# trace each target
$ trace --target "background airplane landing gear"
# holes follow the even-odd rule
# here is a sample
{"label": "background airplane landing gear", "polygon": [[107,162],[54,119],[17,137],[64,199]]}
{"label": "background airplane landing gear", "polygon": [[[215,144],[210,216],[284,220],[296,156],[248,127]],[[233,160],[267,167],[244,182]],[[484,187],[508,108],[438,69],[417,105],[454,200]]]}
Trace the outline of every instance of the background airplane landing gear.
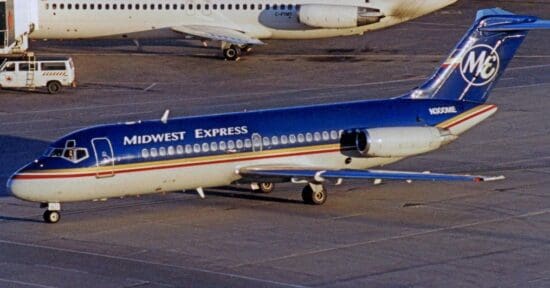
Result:
{"label": "background airplane landing gear", "polygon": [[325,203],[327,199],[327,195],[326,190],[323,185],[309,184],[302,189],[302,198],[304,202],[304,203],[308,204],[317,205],[321,205]]}
{"label": "background airplane landing gear", "polygon": [[50,223],[53,224],[57,223],[60,219],[60,214],[58,211],[54,211],[46,210],[43,215],[43,218],[46,223]]}
{"label": "background airplane landing gear", "polygon": [[261,182],[263,183],[259,183],[259,189],[262,193],[267,194],[271,193],[274,189],[275,188],[275,184],[271,182]]}
{"label": "background airplane landing gear", "polygon": [[229,61],[236,61],[240,58],[241,54],[241,50],[238,46],[230,44],[228,45],[222,45],[222,52],[225,59]]}
{"label": "background airplane landing gear", "polygon": [[243,53],[250,53],[252,51],[252,47],[248,45],[240,45],[239,47]]}

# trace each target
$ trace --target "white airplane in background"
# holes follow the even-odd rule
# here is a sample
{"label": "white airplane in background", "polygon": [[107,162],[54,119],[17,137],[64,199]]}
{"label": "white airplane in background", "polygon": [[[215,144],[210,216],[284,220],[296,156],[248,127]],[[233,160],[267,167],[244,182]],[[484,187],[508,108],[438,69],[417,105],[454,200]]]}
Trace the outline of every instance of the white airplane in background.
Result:
{"label": "white airplane in background", "polygon": [[191,36],[203,40],[213,40],[220,41],[224,57],[228,60],[237,60],[243,51],[247,53],[252,45],[262,45],[264,39],[308,39],[355,35],[361,35],[366,32],[389,27],[424,15],[452,4],[458,0],[341,0],[337,1],[317,0],[289,0],[285,1],[261,0],[113,0],[106,1],[90,0],[33,0],[38,2],[39,26],[30,35],[30,39],[82,39],[109,38],[150,39],[179,38]]}

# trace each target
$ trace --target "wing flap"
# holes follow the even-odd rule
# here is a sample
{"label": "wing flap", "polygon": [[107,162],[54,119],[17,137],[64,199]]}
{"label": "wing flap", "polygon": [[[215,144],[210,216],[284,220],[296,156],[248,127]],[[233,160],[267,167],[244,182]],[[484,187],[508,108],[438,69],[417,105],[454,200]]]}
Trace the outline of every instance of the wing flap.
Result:
{"label": "wing flap", "polygon": [[194,36],[201,38],[220,41],[223,41],[237,45],[263,45],[264,43],[258,39],[252,37],[240,31],[234,29],[216,26],[196,25],[185,25],[183,26],[172,27],[172,30],[177,32]]}

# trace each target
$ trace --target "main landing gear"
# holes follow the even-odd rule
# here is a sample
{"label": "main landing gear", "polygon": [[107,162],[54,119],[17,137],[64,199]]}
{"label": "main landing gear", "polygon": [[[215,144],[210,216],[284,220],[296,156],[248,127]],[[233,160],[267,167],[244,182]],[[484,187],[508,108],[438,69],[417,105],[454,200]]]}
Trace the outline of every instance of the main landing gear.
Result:
{"label": "main landing gear", "polygon": [[62,209],[60,207],[60,203],[43,203],[42,205],[41,203],[41,208],[47,208],[43,215],[43,218],[46,223],[54,224],[60,221],[60,212],[58,212]]}
{"label": "main landing gear", "polygon": [[319,184],[312,184],[310,183],[303,188],[302,193],[302,198],[304,202],[304,203],[314,205],[322,205],[326,202],[327,198],[327,192],[324,186]]}
{"label": "main landing gear", "polygon": [[[319,184],[309,183],[303,188],[302,193],[302,198],[305,204],[318,205],[322,205],[326,202],[327,198],[327,191],[323,184]],[[267,194],[272,192],[275,188],[275,184],[271,182],[261,182],[259,183],[251,183],[252,190],[256,191],[260,191],[262,193]]]}
{"label": "main landing gear", "polygon": [[237,45],[225,42],[222,42],[221,49],[225,60],[230,61],[238,61],[244,52],[245,53],[249,53],[252,49],[250,46],[246,45]]}
{"label": "main landing gear", "polygon": [[258,184],[259,188],[260,191],[265,194],[269,194],[269,193],[273,192],[274,188],[275,188],[275,184],[271,182],[263,182]]}

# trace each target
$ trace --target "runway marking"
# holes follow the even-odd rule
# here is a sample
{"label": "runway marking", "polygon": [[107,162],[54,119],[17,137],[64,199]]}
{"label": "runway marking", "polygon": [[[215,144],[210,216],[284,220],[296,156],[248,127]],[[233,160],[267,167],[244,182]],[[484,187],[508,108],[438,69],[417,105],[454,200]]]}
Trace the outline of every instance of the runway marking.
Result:
{"label": "runway marking", "polygon": [[49,286],[45,285],[37,284],[29,282],[18,281],[16,280],[12,280],[1,278],[0,277],[0,282],[15,284],[23,285],[27,286],[45,288],[58,288],[54,286]]}
{"label": "runway marking", "polygon": [[[75,250],[28,243],[11,241],[0,239],[0,243],[26,247],[43,249],[91,256],[102,257],[115,260],[126,261],[149,265],[153,265],[171,268],[181,269],[190,271],[203,273],[238,279],[251,281],[260,283],[269,284],[285,287],[300,288],[309,288],[306,286],[269,280],[231,273],[221,272],[198,268],[192,268],[179,265],[169,264],[132,258],[99,253],[87,252]],[[55,288],[55,287],[29,283],[20,282],[20,284],[34,285],[36,287],[51,288]],[[0,278],[0,281],[5,280],[6,282],[10,281],[14,283],[18,282]]]}
{"label": "runway marking", "polygon": [[431,229],[424,231],[409,233],[387,237],[353,243],[342,245],[336,245],[335,247],[313,250],[291,254],[284,256],[271,258],[254,262],[249,262],[231,266],[231,268],[235,268],[252,265],[263,264],[270,262],[311,255],[329,252],[342,249],[352,248],[365,245],[374,244],[382,242],[403,239],[416,237],[441,232],[449,231],[477,226],[487,224],[501,222],[509,220],[525,218],[542,215],[545,214],[550,213],[550,208],[545,209],[522,214],[496,218],[488,220],[478,221],[470,223],[461,224],[438,228]]}
{"label": "runway marking", "polygon": [[151,85],[144,89],[142,90],[144,91],[148,91],[153,88],[158,84],[156,83],[152,83]]}
{"label": "runway marking", "polygon": [[550,83],[535,83],[537,84],[519,85],[513,86],[499,87],[492,89],[495,90],[512,89],[527,88],[541,86],[550,85]]}
{"label": "runway marking", "polygon": [[4,122],[0,123],[0,125],[8,125],[23,124],[38,123],[49,122],[53,121],[50,119],[39,119],[35,120],[26,120],[22,121]]}
{"label": "runway marking", "polygon": [[528,69],[543,68],[550,67],[550,64],[542,64],[538,65],[525,66],[517,67],[513,67],[506,69],[510,71],[524,70]]}

